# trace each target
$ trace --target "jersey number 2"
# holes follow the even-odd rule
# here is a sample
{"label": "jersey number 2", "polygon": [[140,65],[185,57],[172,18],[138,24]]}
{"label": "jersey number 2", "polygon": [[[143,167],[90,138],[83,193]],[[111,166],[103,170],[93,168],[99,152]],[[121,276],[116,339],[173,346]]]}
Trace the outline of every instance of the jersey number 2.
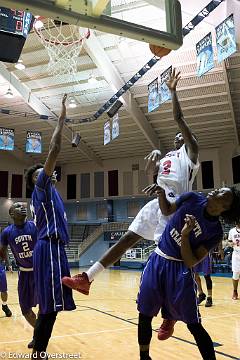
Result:
{"label": "jersey number 2", "polygon": [[169,175],[171,166],[171,160],[168,160],[164,162],[163,165],[163,169],[162,174],[167,175]]}

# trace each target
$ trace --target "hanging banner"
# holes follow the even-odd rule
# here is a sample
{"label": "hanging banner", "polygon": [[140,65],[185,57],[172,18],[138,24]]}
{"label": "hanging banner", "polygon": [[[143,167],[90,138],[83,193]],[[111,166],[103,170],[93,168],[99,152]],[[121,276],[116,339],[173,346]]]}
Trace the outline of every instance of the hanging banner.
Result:
{"label": "hanging banner", "polygon": [[160,92],[159,90],[160,96],[160,104],[162,104],[167,101],[170,100],[171,100],[171,93],[166,83],[169,79],[172,72],[172,67],[171,65],[168,69],[163,72],[160,76]]}
{"label": "hanging banner", "polygon": [[197,76],[201,76],[210,70],[214,67],[214,58],[212,42],[212,35],[213,34],[209,33],[202,39],[196,44],[197,60]]}
{"label": "hanging banner", "polygon": [[42,146],[41,133],[36,131],[27,131],[26,144],[26,152],[29,153],[41,153],[42,151]]}
{"label": "hanging banner", "polygon": [[150,112],[158,108],[160,104],[159,94],[158,87],[158,78],[157,78],[151,82],[148,86],[148,112]]}
{"label": "hanging banner", "polygon": [[2,128],[0,128],[0,149],[3,150],[14,150],[14,129]]}
{"label": "hanging banner", "polygon": [[120,133],[119,119],[119,115],[118,113],[114,115],[112,119],[112,140],[113,140],[118,137]]}
{"label": "hanging banner", "polygon": [[220,24],[216,27],[216,32],[217,52],[218,60],[219,64],[221,62],[237,51],[236,38],[233,13],[227,18]]}
{"label": "hanging banner", "polygon": [[111,121],[107,121],[104,125],[104,145],[109,144],[111,140],[110,122]]}

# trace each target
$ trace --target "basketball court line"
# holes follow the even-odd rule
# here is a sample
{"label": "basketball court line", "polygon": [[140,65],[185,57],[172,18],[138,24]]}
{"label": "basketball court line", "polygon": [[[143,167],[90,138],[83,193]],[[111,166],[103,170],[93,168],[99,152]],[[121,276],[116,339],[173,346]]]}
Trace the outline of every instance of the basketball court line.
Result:
{"label": "basketball court line", "polygon": [[[90,335],[94,335],[102,333],[116,332],[123,331],[134,328],[131,326],[132,327],[128,327],[113,329],[109,329],[97,331],[93,331],[82,333],[77,333],[53,336],[52,339],[56,339],[61,338],[76,336]],[[78,311],[91,310],[95,311],[113,318],[129,323],[129,324],[137,326],[138,324],[128,319],[123,318],[95,308],[87,306],[81,306],[85,308],[86,309],[78,310]],[[26,342],[30,340],[28,339],[20,339],[22,340],[6,341],[0,341],[0,345],[7,344],[12,344]],[[229,354],[219,351],[215,350],[216,354],[218,354],[230,359],[239,360],[239,358]],[[171,337],[174,339],[183,342],[190,345],[196,346],[196,344],[195,343],[185,339],[179,337],[173,336]],[[214,342],[214,347],[222,346],[223,344],[218,343]],[[153,329],[154,332],[157,332],[158,330]],[[235,316],[235,313],[230,315]]]}
{"label": "basketball court line", "polygon": [[208,320],[217,319],[221,319],[227,317],[239,317],[240,315],[240,313],[229,313],[231,314],[226,314],[218,316],[213,316],[201,317],[203,321],[204,320]]}
{"label": "basketball court line", "polygon": [[[137,326],[138,324],[129,320],[123,318],[97,309],[90,307],[86,307],[96,311],[119,320],[132,324]],[[224,357],[236,360],[240,360],[240,358],[226,353],[215,350],[216,354],[218,354],[224,356]],[[189,344],[194,346],[198,346],[195,343],[185,339],[179,337],[173,336],[172,337],[173,339]],[[217,346],[221,346],[224,344],[221,344],[214,342],[214,345]],[[154,333],[158,331],[153,329]]]}
{"label": "basketball court line", "polygon": [[[87,335],[95,335],[103,333],[111,333],[116,332],[125,331],[129,329],[133,329],[132,325],[131,327],[127,327],[114,329],[110,329],[94,331],[85,332],[68,334],[62,335],[56,335],[51,337],[51,340],[56,339],[68,337],[78,336]],[[24,339],[11,341],[0,341],[0,345],[3,344],[12,344],[25,342],[29,342],[29,337],[28,339]],[[89,310],[93,310],[95,309],[91,309]]]}

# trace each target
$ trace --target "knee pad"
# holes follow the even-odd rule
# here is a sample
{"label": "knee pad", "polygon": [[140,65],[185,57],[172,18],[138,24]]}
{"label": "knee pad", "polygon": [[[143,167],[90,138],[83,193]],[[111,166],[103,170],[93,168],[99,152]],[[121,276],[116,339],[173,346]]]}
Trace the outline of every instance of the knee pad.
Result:
{"label": "knee pad", "polygon": [[206,281],[206,285],[208,290],[212,290],[212,280],[210,275],[204,275],[205,281]]}
{"label": "knee pad", "polygon": [[233,272],[233,274],[232,279],[235,280],[239,280],[240,276],[240,272]]}

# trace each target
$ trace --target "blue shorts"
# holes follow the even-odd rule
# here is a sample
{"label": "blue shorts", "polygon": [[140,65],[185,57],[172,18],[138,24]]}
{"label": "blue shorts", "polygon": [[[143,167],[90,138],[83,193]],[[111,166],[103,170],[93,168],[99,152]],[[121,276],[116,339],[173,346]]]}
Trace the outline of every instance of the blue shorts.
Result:
{"label": "blue shorts", "polygon": [[201,320],[197,305],[196,286],[193,273],[190,269],[185,266],[183,262],[168,260],[162,257],[154,252],[150,257],[142,274],[138,298],[138,311],[143,314],[150,317],[157,316],[161,308],[162,317],[166,319],[183,321],[188,324],[193,323],[199,323]]}
{"label": "blue shorts", "polygon": [[31,309],[31,308],[36,306],[37,304],[36,294],[35,290],[34,275],[33,271],[19,271],[18,288],[19,303],[22,313],[23,314],[24,314],[28,313]]}
{"label": "blue shorts", "polygon": [[72,295],[72,290],[69,288],[63,285],[61,279],[65,276],[70,276],[69,266],[63,243],[59,240],[47,240],[41,239],[37,241],[33,254],[33,262],[37,300],[39,307],[39,313],[42,314],[65,310],[74,310],[76,307]]}
{"label": "blue shorts", "polygon": [[194,265],[193,271],[199,273],[203,273],[204,275],[208,275],[212,273],[212,260],[211,256],[208,255],[199,263],[195,266]]}
{"label": "blue shorts", "polygon": [[5,268],[4,266],[0,265],[0,293],[3,292],[7,292],[7,282]]}

